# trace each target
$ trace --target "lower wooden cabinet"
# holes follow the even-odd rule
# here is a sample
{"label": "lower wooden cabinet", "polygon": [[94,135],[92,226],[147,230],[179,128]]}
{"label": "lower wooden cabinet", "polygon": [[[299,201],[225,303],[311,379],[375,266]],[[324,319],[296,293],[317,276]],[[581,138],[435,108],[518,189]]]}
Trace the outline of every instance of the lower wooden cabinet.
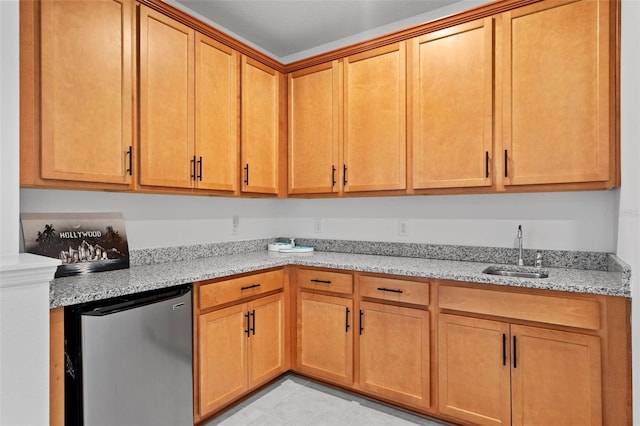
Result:
{"label": "lower wooden cabinet", "polygon": [[595,336],[441,313],[439,320],[438,366],[439,372],[439,412],[446,415],[479,425],[602,425],[602,414],[601,355],[600,338]]}
{"label": "lower wooden cabinet", "polygon": [[429,312],[424,310],[378,303],[361,302],[359,314],[360,334],[359,339],[359,385],[362,390],[407,405],[429,409],[430,400],[429,396],[430,388]]}
{"label": "lower wooden cabinet", "polygon": [[351,386],[353,381],[353,301],[349,298],[345,298],[307,292],[299,292],[297,303],[297,369],[301,372],[338,384]]}
{"label": "lower wooden cabinet", "polygon": [[204,416],[231,402],[252,388],[264,383],[285,371],[285,319],[284,294],[280,293],[207,313],[199,316],[198,320],[199,340],[199,398],[200,416]]}

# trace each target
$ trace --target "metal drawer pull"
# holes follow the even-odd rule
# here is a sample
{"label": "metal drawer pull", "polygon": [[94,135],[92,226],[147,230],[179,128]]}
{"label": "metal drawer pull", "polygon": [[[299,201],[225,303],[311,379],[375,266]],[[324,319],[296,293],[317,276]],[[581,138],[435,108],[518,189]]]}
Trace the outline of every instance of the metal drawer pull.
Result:
{"label": "metal drawer pull", "polygon": [[377,290],[387,292],[391,292],[401,294],[404,292],[402,290],[392,289],[385,288],[383,287],[379,287],[381,288],[377,288]]}
{"label": "metal drawer pull", "polygon": [[241,287],[241,291],[247,290],[249,289],[256,288],[261,286],[261,284],[254,284],[249,286],[243,287]]}
{"label": "metal drawer pull", "polygon": [[326,284],[331,284],[331,281],[327,280],[313,279],[310,280],[310,281],[315,283]]}

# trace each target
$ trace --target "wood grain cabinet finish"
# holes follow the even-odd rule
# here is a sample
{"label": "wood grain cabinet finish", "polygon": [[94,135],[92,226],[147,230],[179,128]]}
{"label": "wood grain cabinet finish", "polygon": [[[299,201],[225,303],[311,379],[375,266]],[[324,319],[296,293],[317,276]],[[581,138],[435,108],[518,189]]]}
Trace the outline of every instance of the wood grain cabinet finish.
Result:
{"label": "wood grain cabinet finish", "polygon": [[412,58],[412,93],[413,111],[412,124],[413,138],[413,188],[418,189],[487,186],[492,185],[493,169],[493,91],[494,27],[492,18],[486,18],[431,33],[411,40]]}
{"label": "wood grain cabinet finish", "polygon": [[[132,38],[132,2],[128,0],[101,0],[92,2],[72,1],[40,1],[40,93],[41,99],[40,124],[40,177],[46,179],[128,185],[131,181],[131,169],[133,137],[132,87],[133,83]],[[22,161],[30,163],[38,160],[23,156]]]}
{"label": "wood grain cabinet finish", "polygon": [[390,305],[381,303],[360,302],[359,321],[359,385],[362,390],[389,400],[419,408],[428,409],[430,405],[430,341],[429,312],[424,310]]}
{"label": "wood grain cabinet finish", "polygon": [[232,49],[165,16],[141,5],[139,35],[140,47],[140,184],[144,185],[235,192],[238,186],[239,113],[239,54]]}
{"label": "wood grain cabinet finish", "polygon": [[238,159],[239,153],[239,88],[240,56],[238,52],[200,33],[196,33],[195,49],[195,136],[196,176],[194,180],[196,188],[234,192],[237,192],[239,181]]}
{"label": "wood grain cabinet finish", "polygon": [[353,386],[353,299],[344,298],[302,291],[297,296],[297,370],[303,373],[338,384],[349,386]]}
{"label": "wood grain cabinet finish", "polygon": [[503,13],[503,41],[502,90],[503,94],[502,135],[504,146],[504,186],[590,182],[609,182],[612,187],[617,175],[615,164],[615,121],[612,109],[615,103],[614,58],[610,49],[615,36],[610,13],[616,2],[584,0],[580,1],[545,1]]}
{"label": "wood grain cabinet finish", "polygon": [[344,192],[395,190],[406,190],[406,52],[405,41],[347,57],[344,61],[344,159],[343,178]]}
{"label": "wood grain cabinet finish", "polygon": [[602,414],[601,354],[600,337],[575,333],[446,314],[440,314],[439,319],[439,412],[479,425],[533,425],[550,424],[601,425],[603,421]]}
{"label": "wood grain cabinet finish", "polygon": [[242,83],[241,104],[241,153],[242,177],[241,188],[242,192],[270,194],[278,194],[280,182],[280,158],[281,144],[280,140],[281,92],[284,83],[282,74],[259,62],[242,55],[241,66]]}
{"label": "wood grain cabinet finish", "polygon": [[285,306],[285,298],[283,292],[260,298],[253,301],[210,312],[199,316],[199,351],[198,355],[199,375],[199,413],[202,418],[231,402],[248,391],[262,384],[284,372],[285,366]]}
{"label": "wood grain cabinet finish", "polygon": [[339,189],[341,172],[339,137],[340,126],[339,117],[340,99],[339,68],[338,60],[288,74],[288,111],[289,115],[288,126],[288,194],[325,193],[336,193]]}
{"label": "wood grain cabinet finish", "polygon": [[140,117],[139,121],[140,133],[140,185],[146,185],[185,188],[192,188],[194,180],[194,127],[193,118],[195,33],[193,29],[144,6],[140,6],[139,31],[139,53]]}

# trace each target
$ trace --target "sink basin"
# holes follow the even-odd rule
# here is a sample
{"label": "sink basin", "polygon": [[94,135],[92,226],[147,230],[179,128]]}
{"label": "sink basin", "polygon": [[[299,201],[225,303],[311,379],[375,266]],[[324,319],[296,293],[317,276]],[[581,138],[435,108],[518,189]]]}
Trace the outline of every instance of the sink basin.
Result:
{"label": "sink basin", "polygon": [[542,271],[535,271],[505,267],[489,266],[485,270],[481,271],[486,274],[502,276],[516,277],[523,278],[546,278],[549,276],[548,272]]}

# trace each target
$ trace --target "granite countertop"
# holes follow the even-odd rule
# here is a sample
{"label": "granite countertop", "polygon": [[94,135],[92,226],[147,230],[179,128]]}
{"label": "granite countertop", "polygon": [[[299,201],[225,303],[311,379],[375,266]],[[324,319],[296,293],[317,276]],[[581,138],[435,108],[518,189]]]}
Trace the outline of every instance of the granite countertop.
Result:
{"label": "granite countertop", "polygon": [[626,297],[630,297],[629,272],[622,270],[598,270],[543,267],[549,274],[549,278],[535,279],[488,275],[481,272],[492,263],[451,260],[440,260],[420,258],[317,251],[312,253],[289,254],[270,252],[264,250],[136,266],[126,269],[56,279],[51,283],[50,307],[54,308],[188,283],[287,265],[298,265],[416,277],[432,278],[510,286]]}

